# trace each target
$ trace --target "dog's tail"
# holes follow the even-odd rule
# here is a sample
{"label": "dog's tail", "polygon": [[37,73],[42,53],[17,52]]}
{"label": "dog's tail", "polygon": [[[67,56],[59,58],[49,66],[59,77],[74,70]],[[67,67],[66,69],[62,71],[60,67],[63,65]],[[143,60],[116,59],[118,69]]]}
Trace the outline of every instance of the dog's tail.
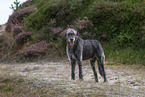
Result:
{"label": "dog's tail", "polygon": [[97,61],[98,63],[98,67],[100,75],[104,78],[104,82],[106,82],[107,81],[104,67],[105,60],[105,56],[101,56]]}

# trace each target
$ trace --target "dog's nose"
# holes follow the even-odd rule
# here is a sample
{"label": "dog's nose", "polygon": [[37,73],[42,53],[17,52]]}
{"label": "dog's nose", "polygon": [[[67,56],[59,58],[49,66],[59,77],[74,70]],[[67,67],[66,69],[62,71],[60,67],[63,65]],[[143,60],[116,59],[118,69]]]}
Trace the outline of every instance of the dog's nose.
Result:
{"label": "dog's nose", "polygon": [[73,41],[72,37],[70,40],[71,41]]}

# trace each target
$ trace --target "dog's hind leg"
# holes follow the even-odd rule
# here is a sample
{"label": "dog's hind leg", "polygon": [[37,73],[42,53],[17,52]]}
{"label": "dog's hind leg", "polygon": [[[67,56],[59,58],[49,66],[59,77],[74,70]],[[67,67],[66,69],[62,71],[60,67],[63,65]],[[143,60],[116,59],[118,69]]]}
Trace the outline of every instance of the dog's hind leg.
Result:
{"label": "dog's hind leg", "polygon": [[75,80],[75,72],[76,60],[75,59],[71,59],[71,79],[74,80]]}
{"label": "dog's hind leg", "polygon": [[97,57],[98,66],[100,75],[104,78],[104,82],[107,82],[106,73],[105,75],[104,65],[105,57],[101,56],[102,57]]}
{"label": "dog's hind leg", "polygon": [[98,78],[96,70],[95,65],[96,58],[94,57],[95,58],[91,58],[90,61],[91,67],[93,71],[94,75],[95,81],[98,82]]}

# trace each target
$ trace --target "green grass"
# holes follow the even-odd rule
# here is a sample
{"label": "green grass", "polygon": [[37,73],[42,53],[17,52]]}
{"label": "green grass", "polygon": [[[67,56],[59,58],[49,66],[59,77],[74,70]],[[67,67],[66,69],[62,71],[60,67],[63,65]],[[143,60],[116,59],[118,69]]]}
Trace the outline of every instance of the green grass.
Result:
{"label": "green grass", "polygon": [[[53,89],[51,85],[51,88],[48,84],[47,87],[43,85],[46,83],[42,84],[40,83],[39,85],[35,83],[35,80],[26,80],[24,77],[15,75],[14,76],[6,74],[4,74],[5,72],[3,71],[3,75],[0,74],[0,96],[3,97],[20,97],[24,96],[29,97],[38,97],[40,96],[45,97],[52,96],[56,95],[57,97],[61,92],[62,94],[66,92],[62,90]],[[58,91],[59,93],[59,94],[57,93]],[[44,88],[41,88],[42,87]]]}
{"label": "green grass", "polygon": [[145,59],[144,61],[145,57],[145,50],[143,49],[141,49],[137,50],[130,47],[129,47],[118,49],[111,46],[108,46],[104,47],[104,49],[106,57],[106,61],[115,62],[117,63],[129,65],[130,64],[140,64],[145,65]]}

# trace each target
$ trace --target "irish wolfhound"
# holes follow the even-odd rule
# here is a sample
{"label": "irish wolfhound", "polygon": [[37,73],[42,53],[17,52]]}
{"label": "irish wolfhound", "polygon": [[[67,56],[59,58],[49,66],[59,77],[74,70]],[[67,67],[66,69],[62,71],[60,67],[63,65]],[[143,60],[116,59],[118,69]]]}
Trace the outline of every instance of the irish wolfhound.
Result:
{"label": "irish wolfhound", "polygon": [[107,81],[105,72],[104,67],[105,56],[104,53],[103,49],[100,43],[96,40],[84,40],[78,36],[77,35],[77,31],[73,29],[69,28],[66,31],[65,35],[67,40],[67,55],[70,61],[71,65],[71,79],[75,80],[75,70],[76,62],[78,63],[79,69],[79,79],[82,80],[83,80],[82,69],[82,60],[84,60],[89,59],[90,61],[91,66],[94,74],[95,81],[98,82],[98,78],[97,73],[95,67],[95,62],[97,59],[99,71],[100,75],[104,78],[104,82],[106,82]]}

